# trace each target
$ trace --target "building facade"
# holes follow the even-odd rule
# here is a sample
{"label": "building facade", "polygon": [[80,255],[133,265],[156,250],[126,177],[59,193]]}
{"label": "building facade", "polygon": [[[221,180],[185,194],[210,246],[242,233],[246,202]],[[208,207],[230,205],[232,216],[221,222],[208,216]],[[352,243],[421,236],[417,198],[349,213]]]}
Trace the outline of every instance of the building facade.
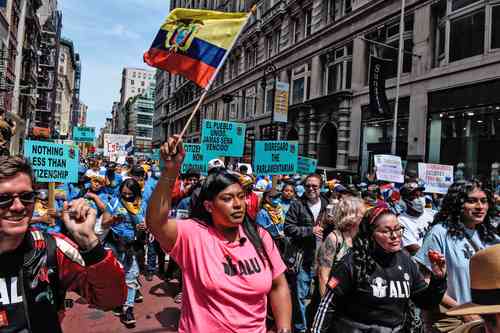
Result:
{"label": "building facade", "polygon": [[87,116],[88,110],[88,106],[84,103],[80,101],[79,104],[78,124],[78,126],[83,127],[87,126],[86,125]]}
{"label": "building facade", "polygon": [[153,83],[151,83],[149,88],[146,92],[131,99],[131,104],[130,102],[127,109],[128,119],[127,117],[128,130],[128,134],[134,136],[134,147],[136,156],[145,156],[152,153],[153,118],[155,99],[155,87]]}
{"label": "building facade", "polygon": [[[318,159],[319,167],[332,172],[366,173],[372,169],[373,154],[390,153],[393,121],[401,0],[348,1],[344,0],[269,0],[265,1],[230,1],[224,10],[248,10],[257,2],[257,14],[247,26],[220,73],[199,115],[190,127],[186,140],[197,142],[201,119],[237,120],[247,124],[247,141],[244,160],[251,160],[253,140],[280,138],[299,141],[299,154]],[[420,161],[454,165],[464,163],[466,176],[491,174],[493,164],[500,161],[500,152],[497,148],[500,142],[500,95],[495,92],[500,86],[500,1],[470,0],[407,0],[404,30],[404,54],[396,138],[398,155],[407,163],[407,168],[415,170]],[[163,137],[181,131],[200,94],[198,88],[182,78],[159,72],[158,77],[154,138],[155,146]],[[393,61],[388,67],[387,94],[393,111],[381,117],[369,110],[368,74],[371,54]],[[271,124],[275,81],[285,82],[290,85],[289,115],[287,124]],[[172,6],[215,9],[222,1],[181,1],[171,1]]]}
{"label": "building facade", "polygon": [[61,39],[59,56],[58,71],[58,85],[56,103],[57,107],[54,116],[55,122],[54,124],[55,134],[61,138],[70,139],[71,135],[70,129],[71,125],[71,117],[73,110],[73,106],[75,91],[75,79],[77,68],[73,42],[65,38]]}

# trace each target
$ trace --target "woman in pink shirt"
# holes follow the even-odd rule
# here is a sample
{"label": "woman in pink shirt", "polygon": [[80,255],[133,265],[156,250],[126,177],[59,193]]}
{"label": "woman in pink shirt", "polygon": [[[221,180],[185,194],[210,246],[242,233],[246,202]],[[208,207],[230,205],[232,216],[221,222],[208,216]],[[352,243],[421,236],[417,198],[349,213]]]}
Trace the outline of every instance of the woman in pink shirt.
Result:
{"label": "woman in pink shirt", "polygon": [[147,212],[146,222],[149,229],[162,246],[181,267],[183,274],[183,298],[179,332],[212,332],[265,333],[268,298],[275,320],[278,333],[291,333],[291,300],[287,282],[284,275],[286,268],[270,235],[263,229],[257,226],[249,220],[246,213],[245,194],[239,182],[238,176],[225,170],[217,170],[211,173],[203,183],[199,197],[192,213],[193,220],[177,220],[168,218],[171,206],[172,188],[179,173],[185,154],[181,141],[174,135],[161,148],[161,153],[165,166],[151,198]]}

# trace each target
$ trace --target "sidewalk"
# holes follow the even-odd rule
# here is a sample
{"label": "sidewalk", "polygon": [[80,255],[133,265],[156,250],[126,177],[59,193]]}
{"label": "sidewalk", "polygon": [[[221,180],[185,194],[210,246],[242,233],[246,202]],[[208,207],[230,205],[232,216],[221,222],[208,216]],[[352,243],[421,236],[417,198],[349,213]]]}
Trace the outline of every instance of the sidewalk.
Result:
{"label": "sidewalk", "polygon": [[89,307],[82,298],[80,298],[75,294],[68,295],[75,303],[73,308],[68,310],[65,318],[63,322],[63,331],[66,333],[78,333],[82,332],[103,333],[128,332],[141,333],[172,332],[177,332],[177,325],[180,314],[180,305],[174,303],[173,298],[179,289],[178,283],[167,283],[155,276],[154,280],[150,282],[146,281],[141,275],[141,283],[143,284],[141,290],[144,296],[144,302],[136,304],[134,310],[135,317],[137,321],[135,328],[128,329],[120,322],[119,317],[114,316],[111,312],[105,312]]}

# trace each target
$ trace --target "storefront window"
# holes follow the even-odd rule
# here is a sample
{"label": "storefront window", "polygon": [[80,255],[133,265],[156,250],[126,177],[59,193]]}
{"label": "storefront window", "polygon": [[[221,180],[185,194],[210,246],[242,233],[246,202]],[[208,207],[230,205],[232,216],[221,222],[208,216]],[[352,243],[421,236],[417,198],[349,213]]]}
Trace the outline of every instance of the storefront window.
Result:
{"label": "storefront window", "polygon": [[[392,114],[386,117],[381,117],[377,115],[372,115],[367,105],[362,108],[362,119],[363,123],[362,127],[361,174],[364,175],[373,167],[373,156],[379,154],[391,154],[391,148],[393,135],[394,109],[394,101],[389,102]],[[409,106],[410,99],[406,97],[400,99],[399,104],[397,127],[396,148],[396,155],[400,156],[405,161],[407,156],[408,134]]]}
{"label": "storefront window", "polygon": [[485,176],[489,176],[492,164],[496,162],[500,162],[500,130],[500,106],[487,106],[489,107],[472,108],[449,112],[445,112],[432,114],[429,120],[428,133],[428,162],[433,163],[447,164],[456,166],[459,163],[465,163],[465,177],[471,177],[480,175]]}

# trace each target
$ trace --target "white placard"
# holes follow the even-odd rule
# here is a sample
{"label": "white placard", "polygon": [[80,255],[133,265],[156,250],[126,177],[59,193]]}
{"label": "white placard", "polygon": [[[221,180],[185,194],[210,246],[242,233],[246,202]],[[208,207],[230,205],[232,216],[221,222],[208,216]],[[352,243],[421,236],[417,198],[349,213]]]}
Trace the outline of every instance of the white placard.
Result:
{"label": "white placard", "polygon": [[378,180],[399,183],[404,183],[404,176],[401,159],[399,156],[389,155],[375,155],[374,159],[376,171],[376,176]]}
{"label": "white placard", "polygon": [[133,147],[133,136],[129,135],[113,134],[104,134],[104,155],[109,157],[110,161],[117,162],[124,160],[128,153]]}
{"label": "white placard", "polygon": [[454,179],[454,175],[453,166],[451,165],[432,164],[426,163],[418,163],[418,174],[419,178],[425,182],[425,192],[433,193],[446,194],[449,188],[453,183]]}

